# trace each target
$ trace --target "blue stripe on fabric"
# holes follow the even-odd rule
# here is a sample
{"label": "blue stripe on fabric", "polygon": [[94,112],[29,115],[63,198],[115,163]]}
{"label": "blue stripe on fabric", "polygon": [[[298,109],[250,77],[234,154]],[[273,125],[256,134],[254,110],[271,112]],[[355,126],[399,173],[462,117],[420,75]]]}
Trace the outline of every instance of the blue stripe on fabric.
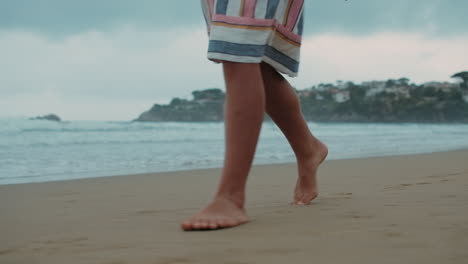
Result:
{"label": "blue stripe on fabric", "polygon": [[216,3],[216,14],[219,14],[226,15],[227,11],[228,4],[229,0],[217,0]]}
{"label": "blue stripe on fabric", "polygon": [[266,45],[244,44],[233,43],[224,41],[214,40],[210,40],[208,48],[208,52],[230,54],[228,55],[240,56],[259,57],[266,56],[289,69],[289,70],[293,72],[297,72],[299,67],[299,62],[293,59],[274,48],[270,46]]}
{"label": "blue stripe on fabric", "polygon": [[272,19],[275,15],[279,2],[279,0],[268,0],[267,7],[267,9],[265,19]]}
{"label": "blue stripe on fabric", "polygon": [[245,44],[241,44],[223,41],[215,40],[209,40],[208,52],[224,53],[230,55],[243,56],[258,57],[262,57],[265,52],[266,45]]}
{"label": "blue stripe on fabric", "polygon": [[265,51],[265,55],[270,58],[289,69],[290,70],[295,73],[298,72],[299,64],[299,62],[293,59],[274,48],[270,46],[267,46]]}

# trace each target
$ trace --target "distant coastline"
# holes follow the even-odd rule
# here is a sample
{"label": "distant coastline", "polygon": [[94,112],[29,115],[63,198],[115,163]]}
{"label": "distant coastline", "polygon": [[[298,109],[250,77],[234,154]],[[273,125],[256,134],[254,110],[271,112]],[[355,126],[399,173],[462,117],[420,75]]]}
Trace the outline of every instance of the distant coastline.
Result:
{"label": "distant coastline", "polygon": [[[412,84],[408,78],[392,79],[381,81],[370,81],[357,84],[350,82],[339,81],[334,84],[320,84],[304,90],[295,90],[301,102],[303,114],[307,121],[324,122],[383,123],[468,123],[468,72],[460,72],[451,77],[462,79],[460,83],[442,82],[428,82],[420,85]],[[148,122],[223,122],[223,106],[225,94],[221,89],[214,88],[205,90],[192,92],[193,100],[174,98],[169,104],[165,105],[156,104],[149,110],[143,113],[133,121]]]}

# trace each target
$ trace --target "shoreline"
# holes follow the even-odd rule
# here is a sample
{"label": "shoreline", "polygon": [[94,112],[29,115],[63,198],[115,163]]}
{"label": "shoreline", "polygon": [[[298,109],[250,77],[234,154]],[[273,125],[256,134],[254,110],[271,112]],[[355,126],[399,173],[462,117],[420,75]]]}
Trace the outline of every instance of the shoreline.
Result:
{"label": "shoreline", "polygon": [[[82,175],[75,177],[68,179],[61,179],[41,180],[29,182],[5,183],[0,183],[0,187],[3,186],[17,185],[28,184],[36,184],[56,182],[70,181],[74,181],[114,177],[123,177],[130,176],[147,175],[167,173],[175,173],[201,170],[222,169],[222,167],[214,166],[215,167],[191,168],[184,169],[166,170],[159,171],[139,172],[132,172],[111,174],[103,173],[98,173],[97,176],[85,176],[86,175],[92,175],[93,173],[96,175],[97,172],[92,172],[74,173],[72,174],[76,175]],[[374,156],[363,156],[347,158],[327,159],[327,161],[353,160],[357,159],[380,158],[400,156],[422,155],[426,154],[439,153],[468,150],[468,148],[464,147],[461,147],[457,149],[427,152],[421,152],[405,154],[386,154]],[[264,166],[287,165],[294,165],[296,162],[279,162],[277,163],[265,163],[253,164],[253,167],[258,166]],[[34,176],[30,178],[37,177],[45,177],[43,176]],[[65,173],[58,175],[67,175]]]}
{"label": "shoreline", "polygon": [[468,212],[465,207],[468,202],[468,149],[445,152],[325,161],[319,172],[320,195],[311,205],[302,207],[289,205],[297,173],[295,164],[257,165],[253,167],[248,183],[246,208],[252,222],[239,227],[211,232],[182,232],[178,224],[203,207],[213,196],[221,169],[205,169],[37,183],[6,185],[0,186],[0,234],[0,263],[80,263],[149,263],[153,264],[174,263],[282,263],[289,261],[309,263],[310,259],[322,263],[463,263],[468,262]]}

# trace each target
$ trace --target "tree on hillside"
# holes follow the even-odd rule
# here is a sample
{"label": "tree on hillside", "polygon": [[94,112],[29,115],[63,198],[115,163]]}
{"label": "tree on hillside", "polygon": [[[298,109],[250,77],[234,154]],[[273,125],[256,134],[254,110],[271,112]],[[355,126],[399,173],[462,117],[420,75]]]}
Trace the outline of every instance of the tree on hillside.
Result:
{"label": "tree on hillside", "polygon": [[181,105],[188,102],[186,101],[188,100],[177,98],[178,97],[174,98],[173,98],[170,103],[169,105],[172,106],[177,106]]}
{"label": "tree on hillside", "polygon": [[459,72],[451,76],[451,78],[457,78],[462,80],[462,83],[460,85],[462,89],[468,89],[468,71],[462,71],[464,72]]}
{"label": "tree on hillside", "polygon": [[400,85],[404,85],[405,86],[409,85],[410,79],[406,77],[403,77],[397,80],[398,81]]}
{"label": "tree on hillside", "polygon": [[207,89],[199,91],[193,91],[192,93],[194,100],[210,99],[213,100],[220,99],[218,100],[224,99],[224,93],[221,89],[215,88],[210,88],[212,89]]}

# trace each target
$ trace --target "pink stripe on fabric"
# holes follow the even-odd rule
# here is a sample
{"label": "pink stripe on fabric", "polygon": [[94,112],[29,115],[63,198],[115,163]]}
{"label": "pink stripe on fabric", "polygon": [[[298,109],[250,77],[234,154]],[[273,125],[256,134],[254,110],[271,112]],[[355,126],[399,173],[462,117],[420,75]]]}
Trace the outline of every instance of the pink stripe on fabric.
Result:
{"label": "pink stripe on fabric", "polygon": [[244,17],[235,17],[217,14],[213,15],[213,22],[221,22],[238,25],[252,26],[256,26],[275,27],[277,31],[287,38],[295,42],[300,43],[302,38],[301,36],[294,33],[286,27],[282,25],[279,25],[276,19],[259,19]]}
{"label": "pink stripe on fabric", "polygon": [[244,17],[248,17],[253,18],[254,16],[256,4],[256,0],[245,0],[244,5]]}
{"label": "pink stripe on fabric", "polygon": [[214,4],[215,0],[206,0],[208,1],[208,4],[210,16],[211,20],[214,13]]}
{"label": "pink stripe on fabric", "polygon": [[257,19],[249,17],[237,17],[229,16],[218,14],[214,14],[213,18],[213,22],[222,22],[236,24],[241,25],[262,26],[276,26],[277,24],[276,20],[272,19]]}
{"label": "pink stripe on fabric", "polygon": [[287,21],[286,28],[291,31],[292,31],[300,14],[301,9],[303,4],[303,0],[294,0],[292,4]]}

